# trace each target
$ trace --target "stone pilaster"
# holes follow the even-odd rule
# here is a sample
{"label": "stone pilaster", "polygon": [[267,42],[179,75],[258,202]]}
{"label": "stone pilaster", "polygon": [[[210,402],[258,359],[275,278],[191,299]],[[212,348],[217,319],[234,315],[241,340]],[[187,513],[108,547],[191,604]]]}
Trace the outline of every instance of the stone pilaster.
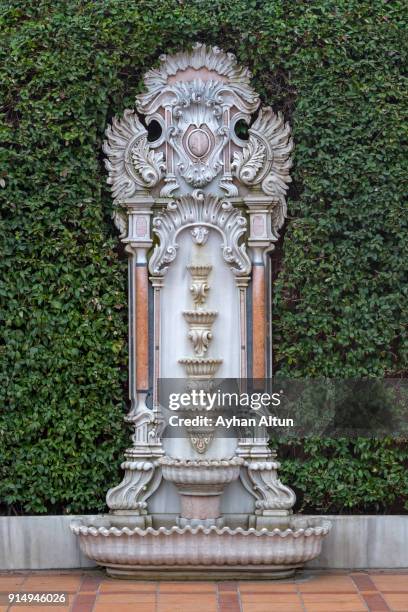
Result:
{"label": "stone pilaster", "polygon": [[161,479],[161,472],[157,460],[163,453],[160,437],[163,422],[157,408],[149,408],[146,402],[149,391],[149,315],[147,252],[151,246],[150,225],[151,207],[154,200],[148,196],[140,196],[122,203],[127,215],[127,235],[121,239],[129,256],[128,270],[129,274],[128,292],[129,308],[129,388],[130,410],[125,420],[133,425],[132,446],[125,451],[125,460],[121,466],[125,472],[123,480],[119,485],[109,490],[106,497],[108,507],[114,514],[129,514],[140,516],[140,525],[145,526],[149,524],[147,509],[147,499],[157,489]]}

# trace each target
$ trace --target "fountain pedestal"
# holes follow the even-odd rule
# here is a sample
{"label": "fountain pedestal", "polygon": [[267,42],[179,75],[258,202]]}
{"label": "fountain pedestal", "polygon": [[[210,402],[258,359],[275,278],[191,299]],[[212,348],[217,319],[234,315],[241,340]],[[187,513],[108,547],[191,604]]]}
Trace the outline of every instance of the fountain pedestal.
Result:
{"label": "fountain pedestal", "polygon": [[196,526],[207,526],[215,525],[220,527],[224,524],[220,509],[220,499],[226,485],[239,478],[241,465],[245,462],[240,458],[236,457],[230,460],[178,460],[165,457],[160,460],[162,468],[163,478],[175,484],[181,497],[181,513],[176,523],[182,527],[187,525]]}

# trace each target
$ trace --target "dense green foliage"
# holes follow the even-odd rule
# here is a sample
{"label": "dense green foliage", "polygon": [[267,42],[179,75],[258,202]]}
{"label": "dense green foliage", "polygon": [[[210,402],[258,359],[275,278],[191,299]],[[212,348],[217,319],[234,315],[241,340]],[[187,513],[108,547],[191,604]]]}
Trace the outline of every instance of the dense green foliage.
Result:
{"label": "dense green foliage", "polygon": [[[120,0],[0,0],[1,131],[0,188],[2,218],[0,228],[1,257],[0,424],[0,506],[4,512],[28,513],[97,511],[104,508],[104,491],[119,478],[118,466],[127,435],[121,421],[126,399],[126,267],[110,217],[111,202],[100,152],[104,128],[114,113],[121,114],[141,88],[141,76],[163,52],[177,51],[198,39],[236,53],[240,62],[249,66],[264,101],[283,111],[293,126],[296,148],[286,234],[275,257],[274,314],[275,367],[289,376],[402,376],[407,368],[408,338],[402,327],[407,320],[407,273],[408,251],[407,216],[404,206],[404,140],[406,133],[404,3],[399,0],[265,0],[140,0],[131,3]],[[302,509],[324,511],[400,511],[408,498],[408,445],[369,441],[308,440],[304,447],[293,445],[283,448],[284,479],[306,492]]]}

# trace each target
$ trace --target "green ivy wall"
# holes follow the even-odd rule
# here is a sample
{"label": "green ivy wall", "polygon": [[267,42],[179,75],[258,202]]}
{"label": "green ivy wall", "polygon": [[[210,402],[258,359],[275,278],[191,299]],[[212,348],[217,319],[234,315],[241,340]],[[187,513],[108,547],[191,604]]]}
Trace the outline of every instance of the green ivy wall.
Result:
{"label": "green ivy wall", "polygon": [[[407,213],[403,198],[407,171],[403,147],[407,137],[406,66],[406,21],[403,1],[369,0],[234,0],[154,0],[122,1],[0,0],[1,147],[0,152],[1,244],[0,330],[0,513],[92,512],[103,510],[105,489],[118,481],[121,453],[128,439],[121,420],[126,407],[126,263],[110,218],[111,206],[101,152],[104,129],[114,114],[121,114],[141,88],[141,77],[161,53],[179,50],[198,40],[235,52],[240,62],[249,66],[262,100],[283,111],[293,127],[296,149],[286,234],[275,255],[274,316],[275,368],[288,376],[405,376],[407,371],[408,242]],[[405,441],[314,440],[282,447],[283,478],[305,493],[299,507],[306,511],[349,512],[398,512],[408,508],[408,445]]]}

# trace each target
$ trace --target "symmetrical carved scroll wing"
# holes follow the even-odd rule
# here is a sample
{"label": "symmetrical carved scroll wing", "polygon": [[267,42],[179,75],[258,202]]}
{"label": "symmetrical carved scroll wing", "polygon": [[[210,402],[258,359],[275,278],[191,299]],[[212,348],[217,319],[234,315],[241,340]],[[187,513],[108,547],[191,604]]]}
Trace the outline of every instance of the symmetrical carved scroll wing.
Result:
{"label": "symmetrical carved scroll wing", "polygon": [[105,164],[109,174],[107,182],[111,185],[112,195],[116,202],[134,196],[137,191],[143,191],[156,185],[162,177],[165,170],[165,166],[163,153],[156,153],[150,149],[147,139],[147,132],[134,111],[126,109],[122,119],[113,118],[112,126],[108,126],[106,133],[107,139],[104,143],[103,150],[107,157]]}
{"label": "symmetrical carved scroll wing", "polygon": [[249,142],[242,152],[234,152],[232,168],[238,180],[249,186],[259,185],[265,194],[273,196],[284,197],[288,188],[288,183],[292,181],[289,172],[292,165],[291,154],[293,147],[293,141],[290,135],[290,125],[284,122],[282,113],[275,114],[270,107],[260,108],[259,116],[249,130]]}

